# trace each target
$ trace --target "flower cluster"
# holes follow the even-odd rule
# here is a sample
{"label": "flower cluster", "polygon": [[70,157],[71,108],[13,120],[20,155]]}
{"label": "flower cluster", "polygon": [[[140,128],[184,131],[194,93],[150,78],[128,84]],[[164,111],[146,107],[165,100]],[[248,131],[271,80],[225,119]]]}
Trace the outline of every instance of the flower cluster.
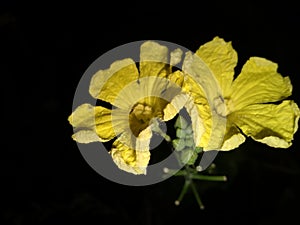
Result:
{"label": "flower cluster", "polygon": [[[140,61],[137,65],[132,59],[128,58],[116,61],[107,70],[99,70],[92,78],[89,91],[94,98],[111,103],[114,108],[109,108],[87,104],[80,105],[68,118],[75,131],[72,138],[79,143],[102,142],[114,140],[109,153],[117,166],[122,170],[135,174],[146,174],[150,158],[150,141],[153,134],[157,129],[157,121],[170,121],[185,107],[190,117],[191,123],[188,129],[182,125],[190,143],[180,143],[183,139],[172,142],[176,151],[190,144],[189,157],[182,156],[187,163],[193,161],[190,157],[196,157],[200,149],[204,151],[216,150],[225,151],[235,149],[245,141],[247,137],[276,148],[287,148],[291,146],[294,134],[297,130],[300,112],[296,103],[292,100],[286,100],[292,93],[292,87],[289,77],[284,77],[277,72],[277,64],[264,58],[252,57],[245,63],[239,75],[234,80],[234,70],[237,64],[237,54],[230,43],[216,36],[213,40],[201,46],[195,53],[189,52],[183,53],[180,49],[176,49],[169,53],[168,48],[154,41],[145,41],[140,48]],[[182,70],[174,67],[182,61]]]}

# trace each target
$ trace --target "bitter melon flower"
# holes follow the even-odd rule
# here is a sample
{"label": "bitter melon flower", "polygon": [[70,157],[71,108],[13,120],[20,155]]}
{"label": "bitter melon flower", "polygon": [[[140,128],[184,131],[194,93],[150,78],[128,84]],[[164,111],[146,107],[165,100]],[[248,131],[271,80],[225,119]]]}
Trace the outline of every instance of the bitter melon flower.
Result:
{"label": "bitter melon flower", "polygon": [[[256,141],[263,143],[275,148],[287,148],[291,146],[294,135],[298,128],[299,113],[299,109],[296,103],[292,100],[287,99],[292,93],[292,85],[288,76],[283,77],[277,70],[279,65],[271,61],[260,57],[250,57],[243,66],[239,75],[234,80],[234,69],[237,64],[237,53],[233,48],[231,42],[225,42],[223,38],[215,37],[213,40],[203,45],[192,55],[187,59],[183,69],[191,73],[200,73],[201,69],[197,68],[197,63],[200,61],[208,67],[201,71],[211,72],[218,82],[222,92],[219,98],[215,98],[210,106],[205,103],[206,95],[191,77],[186,77],[183,87],[184,91],[189,92],[197,106],[198,113],[204,118],[204,129],[203,133],[195,142],[206,150],[212,150],[208,140],[219,138],[213,134],[219,129],[213,128],[210,121],[213,117],[214,112],[222,117],[226,118],[226,132],[221,145],[218,150],[231,150],[236,148],[246,140],[245,136],[251,137]],[[199,132],[196,127],[193,132]],[[209,111],[208,107],[213,107]]]}
{"label": "bitter melon flower", "polygon": [[172,73],[172,65],[175,65],[181,60],[182,52],[179,48],[169,53],[168,48],[153,41],[145,41],[140,48],[140,56],[139,69],[133,60],[129,58],[118,60],[111,64],[110,68],[103,70],[99,70],[91,79],[89,90],[90,94],[95,98],[112,104],[111,108],[97,105],[93,106],[87,103],[81,105],[77,107],[68,119],[74,129],[73,139],[79,143],[102,142],[113,141],[112,146],[109,152],[114,162],[120,169],[133,174],[146,174],[146,169],[149,163],[150,157],[150,152],[149,147],[153,129],[153,124],[157,124],[157,120],[164,121],[170,120],[178,113],[178,109],[174,106],[170,105],[172,98],[180,93],[183,80],[182,72],[178,70]]}

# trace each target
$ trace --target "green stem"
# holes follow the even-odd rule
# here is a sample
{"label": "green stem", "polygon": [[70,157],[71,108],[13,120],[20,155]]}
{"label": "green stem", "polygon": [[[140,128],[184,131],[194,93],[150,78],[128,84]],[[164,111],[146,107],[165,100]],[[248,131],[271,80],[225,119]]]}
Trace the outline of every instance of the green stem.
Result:
{"label": "green stem", "polygon": [[199,206],[202,211],[204,208],[204,206],[199,195],[195,186],[192,180],[190,183],[190,185],[191,187],[194,195]]}
{"label": "green stem", "polygon": [[178,198],[175,202],[175,205],[179,205],[187,191],[189,186],[190,186],[191,180],[187,179],[186,178],[184,185]]}
{"label": "green stem", "polygon": [[191,177],[193,179],[201,180],[210,181],[227,181],[227,177],[225,176],[220,176],[206,175],[192,174]]}
{"label": "green stem", "polygon": [[176,174],[173,175],[175,176],[186,176],[187,174],[188,173],[184,170],[179,170],[180,171],[176,172]]}

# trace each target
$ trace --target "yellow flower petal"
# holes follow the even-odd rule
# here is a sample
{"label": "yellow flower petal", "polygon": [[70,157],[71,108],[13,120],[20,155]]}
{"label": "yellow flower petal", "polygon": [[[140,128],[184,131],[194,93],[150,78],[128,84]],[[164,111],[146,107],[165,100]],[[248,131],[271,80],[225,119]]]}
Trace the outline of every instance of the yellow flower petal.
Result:
{"label": "yellow flower petal", "polygon": [[180,71],[178,70],[168,75],[168,79],[169,81],[167,84],[166,91],[164,91],[164,98],[172,102],[170,102],[164,107],[163,111],[164,113],[163,120],[166,121],[173,119],[178,113],[185,104],[186,102],[186,98],[182,98],[178,95],[181,95],[181,88],[183,84],[184,80],[184,74]]}
{"label": "yellow flower petal", "polygon": [[174,50],[170,53],[170,65],[174,66],[178,64],[181,60],[183,52],[182,51],[180,48],[178,48]]}
{"label": "yellow flower petal", "polygon": [[175,88],[182,87],[184,80],[184,74],[182,73],[183,72],[178,70],[168,75],[168,79],[170,82],[168,84],[170,89],[171,88]]}
{"label": "yellow flower petal", "polygon": [[96,132],[99,136],[103,142],[111,140],[113,138],[118,135],[122,132],[125,125],[124,121],[120,120],[118,122],[120,123],[116,123],[112,124],[112,119],[111,110],[109,110],[100,106],[96,106],[95,109],[95,118]]}
{"label": "yellow flower petal", "polygon": [[247,106],[240,110],[229,115],[229,120],[233,123],[237,125],[247,136],[251,136],[255,140],[264,143],[272,147],[284,148],[288,148],[292,144],[293,136],[296,131],[298,126],[299,112],[298,106],[292,101],[287,100],[278,105],[274,104],[258,104]]}
{"label": "yellow flower petal", "polygon": [[[201,118],[203,122],[205,133],[201,134],[202,135],[197,135],[200,139],[194,139],[196,146],[206,147],[208,145],[212,130],[212,114],[211,110],[209,106],[209,103],[203,90],[191,77],[186,77],[186,79],[184,83],[183,90],[190,95],[193,99],[193,101],[196,106],[197,113]],[[194,123],[196,126],[196,121],[199,121],[196,116],[195,111],[188,107],[187,110],[194,113],[192,113],[194,117],[194,119],[191,114],[190,114],[192,122],[194,128]],[[193,130],[195,134],[199,131],[195,128]]]}
{"label": "yellow flower petal", "polygon": [[122,111],[127,112],[127,116],[131,112],[137,104],[148,105],[151,109],[154,116],[162,119],[163,115],[163,110],[167,105],[181,90],[180,85],[183,81],[183,77],[180,77],[179,73],[182,73],[179,71],[169,75],[170,79],[153,76],[150,76],[139,79],[139,83],[133,82],[128,85],[121,90],[117,98],[113,103],[115,105],[124,110]]}
{"label": "yellow flower petal", "polygon": [[245,136],[241,134],[238,128],[234,126],[231,125],[233,124],[228,124],[227,130],[226,131],[226,135],[225,135],[223,144],[220,150],[223,151],[233,150],[233,149],[237,148],[246,140]]}
{"label": "yellow flower petal", "polygon": [[130,173],[137,174],[146,174],[146,169],[148,165],[150,158],[150,154],[149,147],[152,134],[150,127],[141,132],[139,136],[136,140],[135,144],[129,142],[135,138],[133,137],[127,137],[130,135],[123,133],[113,144],[113,146],[110,152],[112,158],[115,163],[120,169]]}
{"label": "yellow flower petal", "polygon": [[[209,80],[209,77],[211,77],[211,73],[206,65],[198,57],[194,57],[191,53],[187,53],[183,63],[183,71],[194,76],[186,75],[182,88],[184,92],[189,94],[193,99],[198,108],[199,114],[203,119],[206,132],[206,135],[210,136],[211,129],[212,123],[212,117],[208,99],[204,89],[202,88],[210,81],[205,81],[201,80],[198,83],[195,79],[195,77],[199,77],[199,74],[202,74],[203,79]],[[205,142],[208,142],[208,138],[204,137],[202,138],[207,141],[201,143],[202,146]],[[212,88],[213,85],[210,84],[206,86]],[[193,61],[196,59],[196,62]],[[195,142],[197,143],[197,139]],[[199,68],[198,70],[197,65]]]}
{"label": "yellow flower petal", "polygon": [[174,118],[183,107],[185,107],[186,104],[188,100],[189,96],[185,94],[180,94],[176,96],[175,96],[169,104],[167,104],[163,111],[164,112],[163,121],[168,121]]}
{"label": "yellow flower petal", "polygon": [[[185,106],[186,109],[191,118],[194,142],[197,147],[207,145],[205,144],[209,142],[209,128],[211,125],[211,123],[208,123],[212,121],[210,115],[206,114],[201,114],[202,112],[202,105],[200,104],[195,104],[194,100],[190,97],[189,97]],[[208,116],[209,120],[205,121],[204,116]]]}
{"label": "yellow flower petal", "polygon": [[83,144],[94,142],[101,142],[101,140],[98,135],[97,135],[95,131],[91,130],[79,130],[79,131],[73,134],[72,136],[73,140],[74,140],[79,143],[85,143]]}
{"label": "yellow flower petal", "polygon": [[221,88],[223,92],[223,97],[227,97],[233,78],[234,74],[234,69],[237,63],[237,55],[236,51],[232,47],[231,42],[225,42],[222,38],[216,37],[213,40],[203,45],[198,49],[196,53],[207,65],[214,75],[218,81]]}
{"label": "yellow flower petal", "polygon": [[97,98],[107,102],[113,103],[116,98],[119,94],[119,93],[124,87],[130,83],[138,80],[139,74],[136,66],[133,60],[128,58],[128,59],[119,60],[112,63],[109,69],[104,70],[100,70],[93,76],[91,81],[89,90],[91,95],[95,98]]}
{"label": "yellow flower petal", "polygon": [[111,110],[105,108],[100,106],[95,107],[91,105],[86,103],[81,105],[76,108],[74,112],[70,115],[68,119],[71,125],[75,128],[82,131],[80,133],[76,133],[73,137],[77,141],[81,143],[88,143],[92,141],[98,141],[96,137],[94,136],[93,132],[99,136],[99,140],[103,142],[108,141],[115,137],[116,135],[120,133],[121,126],[117,126],[115,130],[112,126],[111,117]]}
{"label": "yellow flower petal", "polygon": [[167,65],[168,61],[168,48],[153,41],[146,41],[141,45],[140,52],[140,63],[139,67],[140,73],[140,77],[152,76],[167,77],[165,76],[170,72],[169,65]]}
{"label": "yellow flower petal", "polygon": [[69,123],[75,128],[92,128],[96,125],[95,124],[94,107],[91,105],[87,103],[86,103],[77,107],[74,111],[68,118]]}
{"label": "yellow flower petal", "polygon": [[196,145],[201,147],[205,150],[214,150],[220,148],[225,134],[226,124],[226,116],[225,118],[222,112],[221,115],[219,111],[224,111],[225,107],[224,102],[222,105],[222,97],[221,90],[216,79],[216,78],[210,69],[201,58],[188,52],[184,60],[183,65],[183,70],[186,74],[184,83],[182,87],[183,91],[189,94],[192,98],[197,107],[198,113],[202,119],[204,124],[205,132],[202,136],[199,143],[199,140],[195,140]]}
{"label": "yellow flower petal", "polygon": [[292,90],[292,86],[289,77],[282,77],[277,71],[277,64],[270,61],[266,59],[257,57],[252,57],[244,65],[240,74],[234,81],[231,88],[231,96],[230,100],[232,101],[232,111],[235,111],[252,104],[261,103],[275,102],[283,99],[291,95]]}

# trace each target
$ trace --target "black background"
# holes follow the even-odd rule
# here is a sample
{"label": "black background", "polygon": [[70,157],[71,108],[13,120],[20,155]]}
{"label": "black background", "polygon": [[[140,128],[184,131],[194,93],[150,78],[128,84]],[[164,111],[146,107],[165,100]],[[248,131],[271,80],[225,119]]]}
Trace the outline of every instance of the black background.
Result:
{"label": "black background", "polygon": [[173,42],[193,50],[216,36],[222,37],[227,41],[231,41],[239,57],[237,72],[249,57],[254,56],[264,57],[278,63],[281,74],[290,76],[294,89],[292,98],[299,103],[299,45],[300,9],[294,5],[286,2],[242,1],[236,3],[225,1],[187,1],[175,2],[153,1],[134,1],[95,3],[84,1],[69,3],[65,2],[41,1],[37,3],[12,1],[0,3],[0,53],[2,134],[0,165],[1,170],[0,215],[0,224],[66,224],[70,223],[93,224],[189,224],[193,223],[232,224],[284,224],[299,221],[300,183],[300,172],[299,133],[296,133],[293,146],[288,149],[273,149],[248,139],[239,149],[218,155],[216,161],[218,174],[226,174],[229,180],[225,183],[199,182],[199,192],[206,207],[205,211],[200,211],[190,191],[179,207],[172,204],[179,194],[183,182],[182,178],[172,178],[158,184],[142,187],[125,186],[111,182],[97,174],[83,159],[75,142],[71,140],[72,128],[68,123],[67,118],[72,110],[73,96],[80,78],[88,67],[95,59],[111,49],[128,42],[152,39]]}

